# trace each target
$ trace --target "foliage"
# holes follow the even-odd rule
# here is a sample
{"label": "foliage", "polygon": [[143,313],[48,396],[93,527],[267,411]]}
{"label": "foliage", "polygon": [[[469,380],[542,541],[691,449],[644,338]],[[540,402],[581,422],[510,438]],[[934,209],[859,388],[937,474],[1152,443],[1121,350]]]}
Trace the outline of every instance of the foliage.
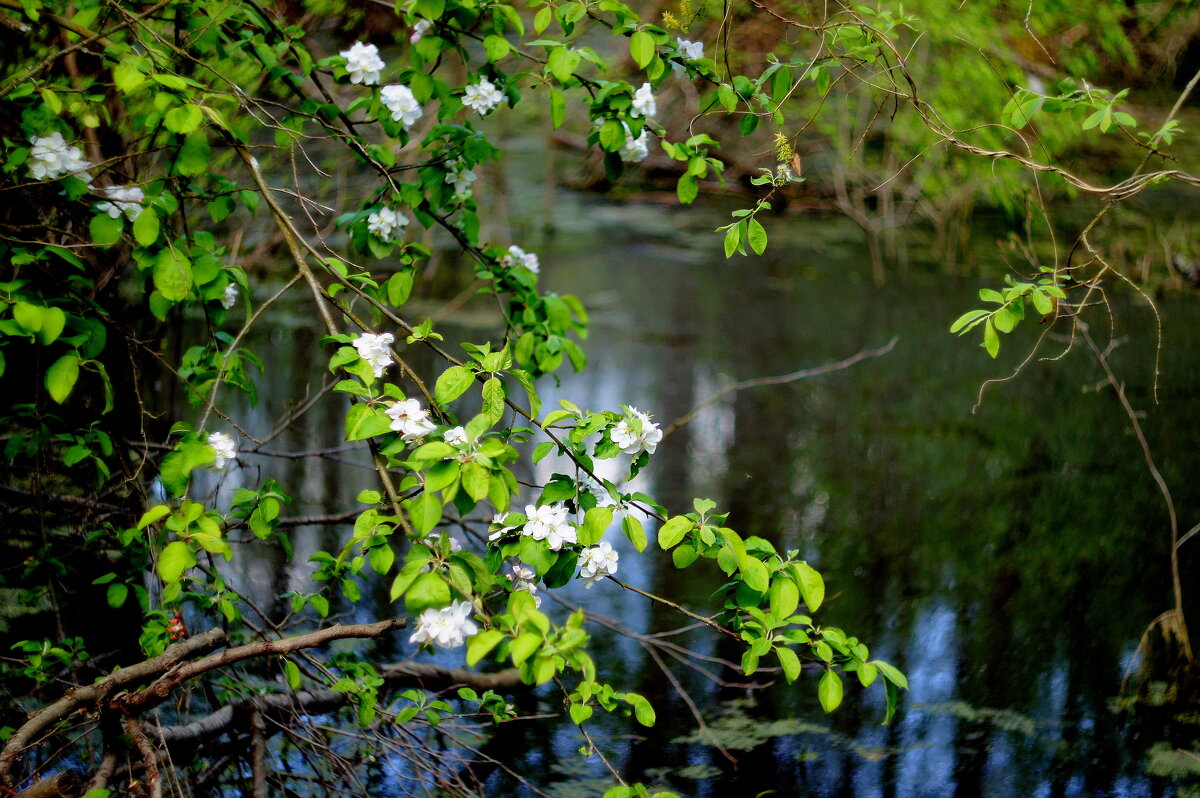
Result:
{"label": "foliage", "polygon": [[[657,24],[619,1],[511,4],[470,0],[410,0],[390,8],[308,4],[352,32],[335,45],[314,29],[317,18],[264,9],[255,2],[0,2],[9,27],[23,31],[0,75],[3,213],[0,351],[9,481],[30,506],[22,541],[51,536],[38,561],[96,584],[111,607],[138,615],[142,654],[171,656],[191,627],[224,629],[256,665],[226,671],[220,658],[189,663],[209,694],[189,690],[179,707],[213,713],[276,677],[315,706],[350,707],[368,742],[354,751],[365,760],[401,728],[432,752],[441,743],[431,734],[475,713],[503,725],[517,710],[484,683],[498,667],[517,683],[556,691],[590,752],[603,756],[584,726],[599,710],[652,727],[657,713],[646,697],[609,682],[597,665],[587,606],[562,615],[541,608],[543,596],[579,579],[602,590],[630,589],[737,644],[743,677],[775,666],[789,683],[802,679],[828,713],[843,703],[846,672],[866,688],[882,683],[889,721],[907,678],[848,632],[816,622],[826,585],[798,551],[781,551],[703,498],[681,513],[630,486],[666,434],[649,414],[627,405],[588,410],[586,396],[543,407],[544,378],[588,366],[586,301],[540,289],[540,259],[517,242],[492,240],[478,177],[504,158],[487,119],[535,106],[554,128],[577,127],[611,183],[661,149],[682,205],[726,175],[721,136],[773,135],[766,166],[753,166],[754,200],[719,229],[726,257],[764,253],[772,203],[804,182],[801,153],[814,135],[826,141],[840,205],[875,239],[917,207],[938,225],[981,196],[1012,212],[1048,214],[1037,175],[1069,194],[1120,202],[1164,181],[1199,182],[1182,170],[1141,171],[1183,132],[1170,116],[1150,133],[1127,106],[1129,96],[1082,82],[1098,61],[1074,54],[1053,90],[1026,77],[1020,57],[996,65],[979,51],[993,17],[1011,37],[1032,24],[1000,2],[970,4],[951,16],[928,4],[836,7],[823,19],[753,6],[769,26],[798,30],[755,64],[728,43],[739,19],[712,17],[686,2]],[[255,605],[233,575],[242,545],[261,545],[294,556],[284,512],[298,489],[268,476],[225,497],[206,484],[262,451],[273,435],[254,434],[258,384],[278,368],[249,350],[245,338],[288,291],[308,294],[318,342],[295,357],[328,364],[329,386],[278,421],[283,429],[318,403],[337,406],[340,441],[374,468],[376,485],[357,493],[358,511],[311,522],[352,525],[333,545],[312,554],[314,590],[286,592],[283,617]],[[458,705],[422,690],[390,691],[414,677],[355,648],[322,659],[303,652],[344,629],[323,622],[380,585],[413,626],[409,643],[464,650],[473,672]],[[952,332],[980,331],[991,356],[1031,306],[1045,320],[1074,319],[1113,271],[1084,231],[1064,262],[1031,264],[954,323]],[[420,308],[430,265],[449,249],[495,306],[499,333],[453,346]],[[618,579],[617,525],[635,552],[719,576],[709,617]],[[130,697],[95,699],[103,727],[121,722],[152,789],[162,778],[139,714],[180,687],[167,671]],[[1145,154],[1133,176],[1105,189],[1061,166],[1064,157],[1099,136],[1124,136]],[[79,642],[25,641],[16,675],[43,682],[53,661],[74,672],[86,657]],[[696,95],[701,129],[665,122],[657,102],[671,85]],[[34,729],[20,721],[0,760],[0,780],[16,781]],[[1108,59],[1133,57],[1114,2],[1102,4],[1111,21],[1096,45]],[[694,23],[718,27],[713,58],[679,34]],[[1076,11],[1051,9],[1035,25],[1068,25]],[[255,777],[266,779],[266,754],[252,727]],[[326,167],[352,164],[354,180],[332,186]],[[101,750],[115,758],[127,743],[102,728]],[[287,264],[275,275],[246,253],[253,248]],[[625,479],[600,478],[597,461],[618,461]],[[381,620],[354,633],[379,637],[396,629]],[[192,409],[164,394],[151,386],[167,379]],[[618,784],[611,795],[648,795],[647,786]],[[940,77],[932,67],[952,51],[959,55]],[[529,478],[554,453],[549,479]],[[315,623],[317,638],[293,633]],[[100,769],[92,788],[109,789]]]}

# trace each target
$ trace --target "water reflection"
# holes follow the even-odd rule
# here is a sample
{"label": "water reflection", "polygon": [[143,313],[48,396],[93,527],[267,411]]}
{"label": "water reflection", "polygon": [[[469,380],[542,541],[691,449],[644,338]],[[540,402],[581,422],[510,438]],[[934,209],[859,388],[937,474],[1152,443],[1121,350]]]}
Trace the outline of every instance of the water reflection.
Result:
{"label": "water reflection", "polygon": [[[673,213],[639,206],[594,206],[564,193],[559,208],[563,233],[540,247],[547,288],[605,298],[594,308],[589,370],[544,387],[547,407],[566,396],[597,411],[632,404],[668,425],[729,383],[830,362],[901,336],[890,356],[811,381],[728,394],[664,441],[653,466],[633,485],[679,510],[696,495],[716,499],[738,529],[796,549],[826,573],[832,595],[823,619],[857,634],[909,674],[912,689],[895,724],[881,728],[882,693],[849,687],[846,709],[826,719],[815,702],[815,680],[753,692],[724,688],[675,661],[671,670],[739,761],[737,768],[696,736],[688,709],[636,639],[601,633],[598,660],[610,663],[609,679],[655,698],[660,720],[652,735],[609,719],[595,723],[597,736],[631,777],[658,781],[688,795],[753,795],[762,790],[828,796],[1084,796],[1169,794],[1171,781],[1146,771],[1146,751],[1167,732],[1111,711],[1144,625],[1167,606],[1163,509],[1110,395],[1080,392],[1100,378],[1079,352],[1059,363],[1035,364],[1018,380],[991,388],[977,414],[971,413],[981,381],[1006,371],[943,330],[971,299],[971,287],[915,276],[882,295],[858,284],[854,231],[828,220],[776,224],[771,258],[728,262],[689,241]],[[1160,405],[1153,406],[1145,381],[1154,320],[1134,307],[1117,306],[1118,323],[1133,341],[1116,354],[1163,470],[1185,515],[1200,504],[1195,426],[1177,423],[1189,405],[1197,352],[1182,333],[1200,321],[1191,303],[1170,303]],[[246,456],[247,480],[274,476],[299,500],[291,515],[335,513],[373,478],[363,452],[345,452],[321,461]],[[605,775],[597,762],[578,759],[579,737],[566,723],[547,732],[523,725],[502,734],[514,765],[554,795],[600,794]],[[258,348],[272,368],[260,408],[249,416],[252,432],[265,435],[289,402],[318,392],[325,377],[319,365],[290,356],[306,334],[283,314]],[[237,582],[264,605],[276,591],[311,591],[309,554],[344,540],[345,529],[303,525],[292,531],[296,557],[286,564],[253,543],[235,562]],[[683,576],[652,550],[641,558],[614,528],[623,579],[703,610],[716,575]],[[608,583],[587,591],[575,586],[562,596],[642,634],[680,626],[680,618]],[[336,446],[341,433],[337,403],[324,403],[286,430],[268,448],[283,453]],[[386,611],[387,579],[354,611],[361,621]],[[737,659],[739,652],[704,635],[686,637],[706,655]],[[570,464],[550,457],[527,476],[542,482]],[[492,795],[526,793],[498,773],[488,783]],[[403,635],[389,644],[399,657],[412,652]],[[1009,350],[1029,345],[1037,331],[1023,330]],[[618,478],[623,463],[602,463],[604,477]],[[548,695],[539,709],[559,712],[559,702]],[[441,655],[447,664],[461,665],[461,652]],[[467,334],[447,325],[448,340]]]}

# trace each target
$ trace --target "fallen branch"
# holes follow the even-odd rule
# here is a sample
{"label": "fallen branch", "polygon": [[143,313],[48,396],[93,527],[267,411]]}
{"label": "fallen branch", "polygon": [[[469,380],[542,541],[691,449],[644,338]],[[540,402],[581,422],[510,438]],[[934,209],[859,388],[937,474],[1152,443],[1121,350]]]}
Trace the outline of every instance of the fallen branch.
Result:
{"label": "fallen branch", "polygon": [[407,619],[394,618],[370,624],[337,625],[276,641],[262,641],[227,650],[198,660],[179,664],[142,690],[119,697],[111,703],[121,711],[127,714],[147,709],[161,703],[180,685],[190,679],[213,670],[248,659],[287,654],[306,648],[317,647],[338,639],[353,638],[374,638],[407,625]]}
{"label": "fallen branch", "polygon": [[228,639],[223,629],[213,629],[190,639],[170,646],[159,656],[122,669],[94,684],[73,688],[57,701],[33,713],[8,741],[0,753],[0,784],[11,784],[11,771],[18,758],[32,740],[44,730],[81,708],[101,703],[120,690],[162,674],[186,660],[224,645]]}
{"label": "fallen branch", "polygon": [[[315,689],[253,697],[225,706],[198,720],[183,725],[146,727],[147,733],[167,747],[175,759],[240,728],[247,728],[256,714],[264,720],[275,721],[267,728],[278,728],[297,715],[319,715],[329,713],[346,706],[350,699],[349,694],[331,689]],[[400,663],[381,667],[380,675],[388,689],[413,686],[436,692],[459,686],[468,686],[474,689],[512,692],[527,688],[520,679],[517,669],[512,668],[494,673],[481,673],[459,669],[449,669],[432,664]]]}
{"label": "fallen branch", "polygon": [[779,376],[760,378],[730,383],[706,399],[687,413],[670,424],[663,432],[664,438],[693,420],[701,411],[715,403],[727,395],[749,388],[783,384],[843,370],[864,360],[884,355],[890,352],[898,342],[898,337],[894,337],[883,347],[871,350],[864,350],[844,360],[822,366],[802,370]]}

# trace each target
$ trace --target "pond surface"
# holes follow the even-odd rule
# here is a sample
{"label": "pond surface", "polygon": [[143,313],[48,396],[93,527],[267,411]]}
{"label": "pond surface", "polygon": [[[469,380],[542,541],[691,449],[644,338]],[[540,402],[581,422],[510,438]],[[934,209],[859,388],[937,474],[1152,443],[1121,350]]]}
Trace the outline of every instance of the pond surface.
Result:
{"label": "pond surface", "polygon": [[[1199,726],[1164,710],[1131,709],[1136,689],[1162,690],[1139,677],[1138,642],[1151,620],[1170,607],[1167,513],[1111,390],[1096,390],[1104,375],[1081,347],[1055,362],[1031,362],[1017,379],[979,389],[986,379],[1010,375],[1042,329],[1027,321],[993,363],[976,344],[947,334],[949,322],[974,305],[976,284],[920,273],[897,275],[883,291],[868,286],[866,256],[856,229],[837,219],[784,217],[771,220],[768,256],[724,261],[713,231],[726,212],[685,212],[633,202],[621,206],[560,191],[555,197],[557,232],[539,245],[544,288],[593,298],[588,371],[544,382],[546,405],[561,395],[597,411],[631,403],[667,426],[731,382],[778,375],[833,362],[899,338],[892,352],[826,376],[727,394],[665,440],[637,486],[679,511],[696,496],[714,499],[736,529],[797,550],[825,574],[830,596],[818,622],[843,627],[907,673],[911,686],[892,725],[882,727],[883,691],[849,684],[844,708],[826,717],[816,702],[814,673],[789,688],[776,673],[755,674],[755,690],[719,683],[670,657],[668,677],[638,640],[602,632],[597,643],[615,684],[651,696],[659,715],[653,731],[608,720],[596,724],[596,740],[626,775],[691,795],[950,796],[1123,796],[1200,794]],[[1184,531],[1200,518],[1200,427],[1195,424],[1198,306],[1188,298],[1166,301],[1157,405],[1151,392],[1156,320],[1140,299],[1116,298],[1111,313],[1118,337],[1129,338],[1112,356],[1174,497]],[[610,782],[595,758],[583,760],[573,726],[510,726],[488,746],[549,795],[599,795]],[[373,482],[360,453],[348,452],[320,462],[248,457],[241,481],[273,475],[299,500],[291,514],[343,512],[346,499]],[[288,402],[318,389],[327,372],[291,352],[314,341],[307,320],[281,314],[256,346],[272,373],[248,427],[265,433]],[[301,526],[291,565],[249,551],[235,559],[243,586],[262,602],[278,591],[309,590],[307,555],[336,543],[345,530]],[[614,528],[624,580],[705,612],[716,569],[678,572],[656,548],[639,557]],[[683,619],[607,582],[590,591],[567,590],[565,598],[640,634],[676,629]],[[268,448],[298,450],[335,446],[340,434],[340,410],[310,413]],[[705,634],[679,638],[705,656],[737,660],[740,653]],[[385,583],[354,611],[365,621],[387,612]],[[378,794],[410,794],[405,772],[383,771]],[[533,794],[498,772],[488,781],[490,795]],[[711,729],[703,736],[674,682],[693,699]],[[413,650],[404,634],[384,645],[383,655],[404,656]],[[1196,541],[1183,547],[1185,588],[1194,569]],[[542,480],[567,467],[549,458],[530,476]],[[548,693],[538,709],[560,713],[561,704]],[[446,323],[447,339],[476,334]],[[1061,354],[1064,342],[1046,341],[1045,354]]]}

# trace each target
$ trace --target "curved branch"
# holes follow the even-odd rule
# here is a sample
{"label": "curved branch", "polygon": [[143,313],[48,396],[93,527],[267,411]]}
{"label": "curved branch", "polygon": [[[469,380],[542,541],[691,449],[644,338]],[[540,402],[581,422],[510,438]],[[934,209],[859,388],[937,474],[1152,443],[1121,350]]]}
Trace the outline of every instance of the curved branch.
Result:
{"label": "curved branch", "polygon": [[11,772],[17,760],[30,741],[47,728],[83,707],[95,705],[104,701],[119,690],[159,675],[175,667],[181,662],[225,645],[229,639],[223,629],[215,628],[188,640],[170,646],[159,656],[122,669],[94,684],[73,688],[57,701],[33,713],[8,741],[0,753],[0,785],[12,783]]}

